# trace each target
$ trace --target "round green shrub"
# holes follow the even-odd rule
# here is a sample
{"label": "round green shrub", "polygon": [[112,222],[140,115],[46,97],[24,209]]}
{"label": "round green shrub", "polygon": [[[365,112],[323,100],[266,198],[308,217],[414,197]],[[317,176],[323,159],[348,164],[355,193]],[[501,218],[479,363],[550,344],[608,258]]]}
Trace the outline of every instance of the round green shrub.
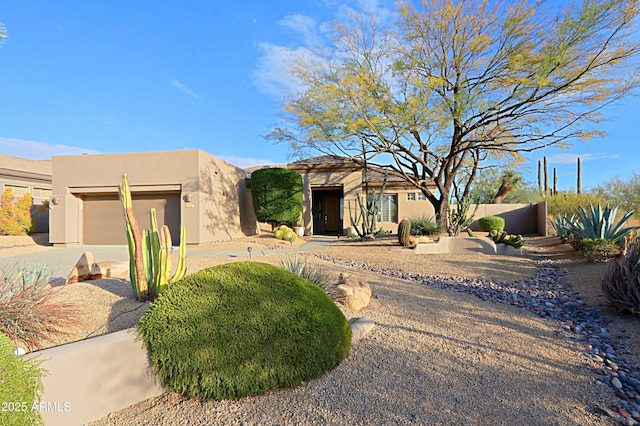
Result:
{"label": "round green shrub", "polygon": [[45,372],[40,368],[40,362],[26,359],[14,353],[14,344],[5,334],[0,332],[0,402],[14,405],[3,407],[9,410],[0,414],[1,424],[7,426],[40,425],[45,424],[38,410],[32,409],[33,405],[39,398],[43,390],[42,378]]}
{"label": "round green shrub", "polygon": [[187,276],[163,292],[152,304],[139,323],[138,330],[149,351],[151,364],[167,390],[192,397],[227,399],[260,394],[271,389],[294,387],[305,381],[313,379],[336,367],[350,352],[351,328],[344,316],[323,290],[306,279],[272,265],[254,262],[238,262],[208,268]]}
{"label": "round green shrub", "polygon": [[486,216],[479,219],[478,222],[481,229],[487,232],[491,232],[493,230],[505,229],[505,219],[501,217],[495,216]]}

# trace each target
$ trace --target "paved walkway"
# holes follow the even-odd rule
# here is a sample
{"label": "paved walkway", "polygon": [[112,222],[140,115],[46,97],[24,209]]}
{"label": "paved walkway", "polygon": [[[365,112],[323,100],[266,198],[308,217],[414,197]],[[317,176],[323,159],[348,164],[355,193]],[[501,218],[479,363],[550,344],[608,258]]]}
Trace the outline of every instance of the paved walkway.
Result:
{"label": "paved walkway", "polygon": [[[92,252],[97,261],[129,261],[128,248],[124,245],[111,245],[107,246],[99,245],[83,245],[55,248],[50,250],[10,257],[0,258],[0,267],[16,265],[24,265],[28,267],[35,263],[39,266],[45,264],[54,271],[53,277],[66,277],[83,253],[87,251]],[[254,257],[290,253],[318,251],[327,248],[332,242],[336,241],[336,237],[330,236],[312,236],[310,240],[304,244],[297,247],[259,250],[253,250],[250,256]],[[196,247],[191,249],[187,248],[187,257],[220,257],[249,258],[248,250],[200,250]],[[177,257],[177,248],[174,247],[173,255]]]}

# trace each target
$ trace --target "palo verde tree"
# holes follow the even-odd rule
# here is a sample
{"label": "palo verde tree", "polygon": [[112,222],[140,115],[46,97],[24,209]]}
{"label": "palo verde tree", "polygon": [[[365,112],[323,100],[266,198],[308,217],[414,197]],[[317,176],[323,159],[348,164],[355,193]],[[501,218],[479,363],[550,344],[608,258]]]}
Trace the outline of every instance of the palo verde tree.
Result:
{"label": "palo verde tree", "polygon": [[351,20],[335,23],[331,44],[298,62],[292,69],[304,88],[288,99],[282,124],[271,131],[267,138],[288,142],[296,150],[311,150],[360,157],[362,143],[366,146],[368,156],[388,164],[423,193],[434,206],[437,218],[446,226],[448,198],[454,191],[459,199],[466,196],[479,168],[496,161],[517,161],[524,153],[548,146],[564,147],[577,138],[586,140],[599,134],[597,126],[602,108],[633,90],[639,84],[637,61],[639,46],[630,36],[640,7],[640,0],[583,0],[555,6],[541,1],[423,0],[419,5],[401,1],[395,23],[385,23],[368,16],[352,16]]}

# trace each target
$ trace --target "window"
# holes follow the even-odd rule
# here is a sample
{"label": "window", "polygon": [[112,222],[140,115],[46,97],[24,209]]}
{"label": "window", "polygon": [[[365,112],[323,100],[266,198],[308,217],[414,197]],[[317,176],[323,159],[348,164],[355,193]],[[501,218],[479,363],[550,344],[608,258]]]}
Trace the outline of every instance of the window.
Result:
{"label": "window", "polygon": [[380,200],[380,207],[377,219],[380,222],[388,222],[397,223],[398,210],[397,207],[397,195],[393,194],[382,194]]}
{"label": "window", "polygon": [[24,194],[29,192],[28,187],[24,186],[11,185],[5,184],[5,190],[9,189],[13,190],[14,196],[18,196],[19,197],[24,195]]}
{"label": "window", "polygon": [[420,192],[419,194],[418,192],[418,200],[426,200],[426,197],[424,193]]}
{"label": "window", "polygon": [[414,193],[408,193],[406,194],[407,200],[412,201],[416,200],[416,194]]}
{"label": "window", "polygon": [[50,189],[33,187],[33,196],[36,197],[46,198],[50,198],[52,194],[52,190]]}

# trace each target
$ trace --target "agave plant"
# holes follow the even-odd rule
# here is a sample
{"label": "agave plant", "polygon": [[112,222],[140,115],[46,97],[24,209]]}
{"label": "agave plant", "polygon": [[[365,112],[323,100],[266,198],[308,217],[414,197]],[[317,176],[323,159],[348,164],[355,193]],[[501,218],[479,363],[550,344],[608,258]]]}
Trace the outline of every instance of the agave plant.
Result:
{"label": "agave plant", "polygon": [[564,214],[560,214],[553,219],[548,221],[548,223],[552,231],[564,242],[568,241],[571,237],[571,228],[577,219],[573,213],[570,217]]}
{"label": "agave plant", "polygon": [[576,212],[576,220],[568,226],[571,235],[572,234],[576,239],[599,239],[611,241],[616,244],[620,244],[625,237],[640,228],[640,226],[622,227],[633,214],[633,210],[627,213],[616,223],[615,220],[617,213],[618,207],[612,207],[608,205],[604,207],[598,204],[595,208],[592,204],[589,209],[581,208]]}
{"label": "agave plant", "polygon": [[618,261],[612,262],[603,279],[602,284],[602,288],[605,298],[612,304],[622,309],[628,310],[633,314],[640,313],[640,243],[635,243],[628,247],[628,248]]}

